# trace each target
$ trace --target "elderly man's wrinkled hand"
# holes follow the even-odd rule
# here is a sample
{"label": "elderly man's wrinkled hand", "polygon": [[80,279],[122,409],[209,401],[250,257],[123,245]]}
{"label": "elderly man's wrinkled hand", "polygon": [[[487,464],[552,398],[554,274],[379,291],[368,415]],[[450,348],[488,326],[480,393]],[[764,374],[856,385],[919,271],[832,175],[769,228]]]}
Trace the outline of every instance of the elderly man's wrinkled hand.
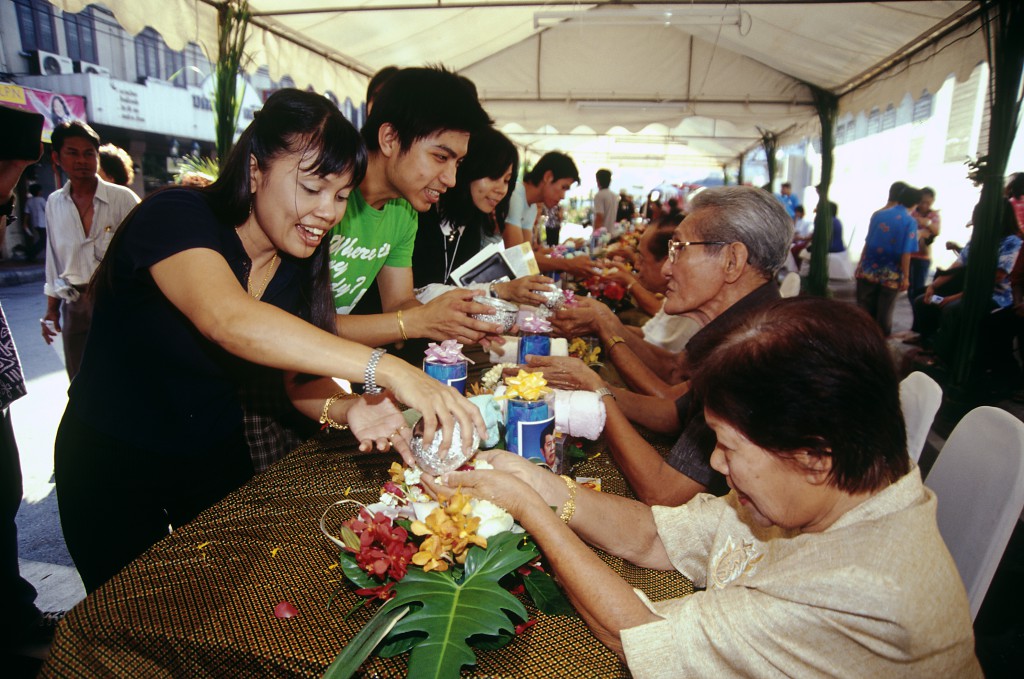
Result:
{"label": "elderly man's wrinkled hand", "polygon": [[604,386],[604,381],[579,358],[572,357],[530,356],[526,370],[533,372],[542,372],[549,386],[559,389],[593,391]]}

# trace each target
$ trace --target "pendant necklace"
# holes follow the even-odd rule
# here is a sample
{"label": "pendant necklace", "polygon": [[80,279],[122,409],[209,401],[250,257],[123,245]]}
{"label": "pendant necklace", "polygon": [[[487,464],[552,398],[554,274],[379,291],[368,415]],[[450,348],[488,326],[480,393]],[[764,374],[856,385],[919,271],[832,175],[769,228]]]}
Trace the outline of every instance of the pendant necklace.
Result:
{"label": "pendant necklace", "polygon": [[254,299],[259,300],[266,289],[278,258],[277,252],[275,251],[264,275],[263,279],[259,288],[254,291],[252,287],[252,273],[251,268],[247,281],[247,286],[250,294]]}

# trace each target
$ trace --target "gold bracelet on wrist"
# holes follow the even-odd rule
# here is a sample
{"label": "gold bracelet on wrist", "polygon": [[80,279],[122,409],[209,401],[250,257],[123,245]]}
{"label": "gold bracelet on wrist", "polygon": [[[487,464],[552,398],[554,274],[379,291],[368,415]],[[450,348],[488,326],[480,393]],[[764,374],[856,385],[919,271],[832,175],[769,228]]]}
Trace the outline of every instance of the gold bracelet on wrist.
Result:
{"label": "gold bracelet on wrist", "polygon": [[565,524],[569,523],[574,515],[576,507],[575,501],[577,492],[577,485],[573,479],[565,475],[559,476],[566,484],[568,492],[568,497],[564,504],[559,517]]}
{"label": "gold bracelet on wrist", "polygon": [[610,338],[608,342],[607,349],[607,355],[610,356],[611,351],[614,346],[620,343],[624,343],[627,341],[622,336],[616,335]]}
{"label": "gold bracelet on wrist", "polygon": [[331,396],[325,401],[319,421],[323,429],[348,430],[348,425],[339,423],[331,419],[329,415],[329,410],[336,400],[355,397],[358,398],[358,396],[342,391]]}
{"label": "gold bracelet on wrist", "polygon": [[403,312],[401,309],[397,311],[397,318],[401,334],[402,340],[405,341],[409,340],[403,319]]}

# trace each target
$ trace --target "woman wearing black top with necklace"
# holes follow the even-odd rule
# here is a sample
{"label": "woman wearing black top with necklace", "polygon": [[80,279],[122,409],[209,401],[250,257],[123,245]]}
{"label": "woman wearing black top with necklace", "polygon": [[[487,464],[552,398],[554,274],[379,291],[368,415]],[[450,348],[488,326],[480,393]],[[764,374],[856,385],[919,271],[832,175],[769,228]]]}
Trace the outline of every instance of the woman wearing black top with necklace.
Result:
{"label": "woman wearing black top with necklace", "polygon": [[[488,237],[496,236],[495,243],[500,240],[497,224],[503,224],[509,208],[509,197],[514,186],[518,169],[518,152],[510,140],[497,130],[489,128],[472,135],[467,155],[458,169],[456,185],[443,194],[435,208],[420,214],[413,258],[414,287],[419,289],[431,284],[455,285],[450,273],[478,253]],[[551,284],[551,280],[542,276],[529,276],[494,285],[494,293],[503,299],[519,303],[541,305],[545,300],[531,291]]]}

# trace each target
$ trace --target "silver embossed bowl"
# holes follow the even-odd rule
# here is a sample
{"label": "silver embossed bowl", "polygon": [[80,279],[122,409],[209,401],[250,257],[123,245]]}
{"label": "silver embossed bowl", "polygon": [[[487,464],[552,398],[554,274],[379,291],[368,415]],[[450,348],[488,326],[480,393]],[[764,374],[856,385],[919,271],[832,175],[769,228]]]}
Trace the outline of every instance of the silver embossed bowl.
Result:
{"label": "silver embossed bowl", "polygon": [[481,296],[475,296],[472,301],[493,307],[493,312],[486,314],[472,314],[471,317],[477,320],[500,325],[502,328],[501,332],[509,332],[514,325],[518,311],[518,307],[513,303],[499,299]]}
{"label": "silver embossed bowl", "polygon": [[544,305],[551,310],[559,310],[565,305],[565,297],[563,291],[557,288],[550,290],[533,290],[534,293],[544,298]]}
{"label": "silver embossed bowl", "polygon": [[459,468],[474,456],[478,450],[480,443],[479,437],[474,430],[472,441],[472,449],[468,451],[463,450],[460,427],[457,421],[454,425],[451,445],[445,458],[441,459],[439,455],[439,450],[443,434],[441,430],[437,431],[430,445],[425,445],[422,435],[422,422],[419,422],[414,430],[411,446],[414,457],[419,468],[435,476],[441,475]]}

